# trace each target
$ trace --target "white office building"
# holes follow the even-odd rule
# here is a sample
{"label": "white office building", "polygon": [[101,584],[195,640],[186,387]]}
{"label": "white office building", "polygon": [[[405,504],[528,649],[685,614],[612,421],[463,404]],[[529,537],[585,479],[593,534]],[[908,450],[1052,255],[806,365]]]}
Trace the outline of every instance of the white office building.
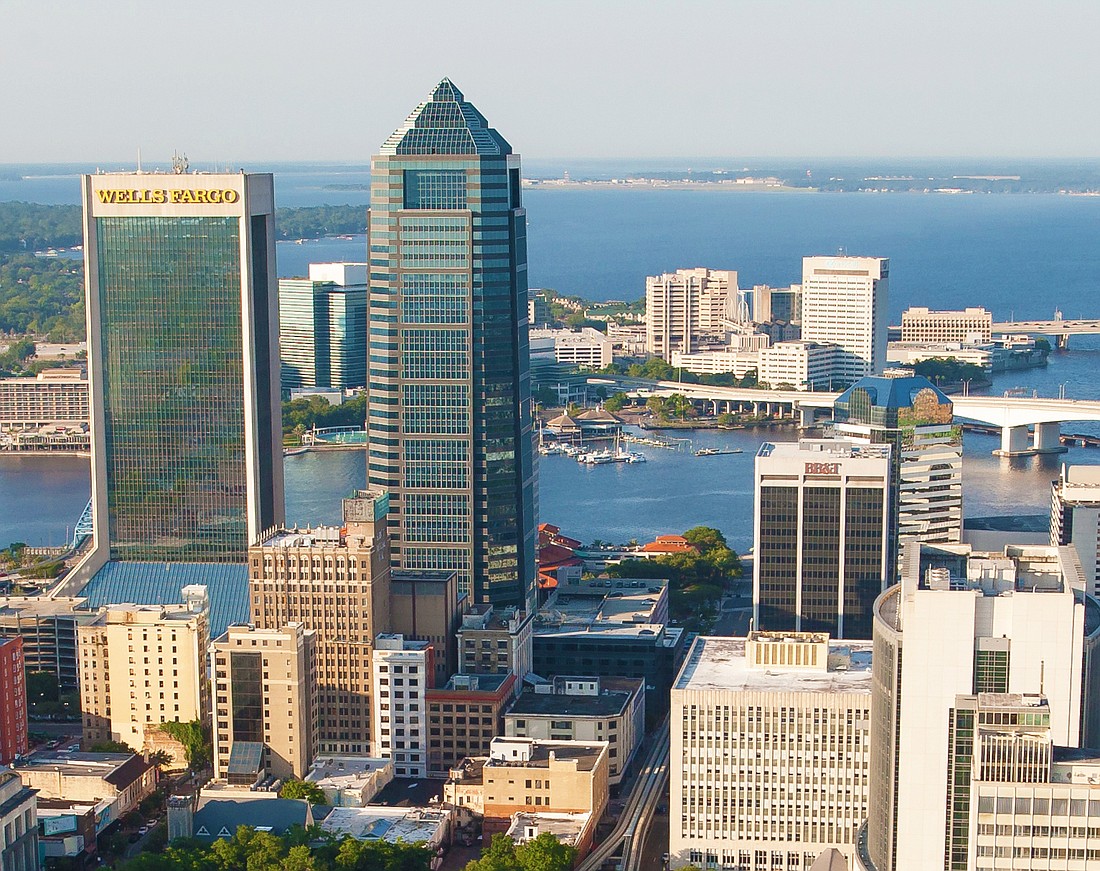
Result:
{"label": "white office building", "polygon": [[[1007,546],[1003,553],[976,553],[965,545],[930,545],[909,541],[904,547],[901,583],[885,591],[875,602],[870,803],[865,852],[859,867],[881,871],[944,868],[1031,868],[1035,865],[989,861],[996,858],[1015,859],[1013,829],[997,830],[995,819],[978,806],[977,832],[998,835],[998,851],[972,866],[952,852],[951,845],[969,825],[970,797],[958,792],[969,774],[955,766],[957,755],[948,749],[961,739],[976,740],[972,728],[959,720],[960,697],[987,694],[1045,695],[1050,743],[1071,748],[1093,745],[1098,736],[1096,694],[1100,681],[1096,650],[1100,642],[1100,604],[1084,593],[1084,578],[1076,552],[1071,547]],[[1060,864],[1041,867],[1082,868],[1094,866]],[[989,706],[1001,704],[1004,699],[988,699]],[[993,725],[1009,724],[1002,715]]]}
{"label": "white office building", "polygon": [[857,834],[868,806],[871,694],[871,642],[837,642],[822,633],[752,633],[746,638],[699,637],[695,641],[671,691],[671,809],[669,852],[672,869],[688,865],[744,871],[802,871],[811,867],[821,852],[833,847],[854,863]]}
{"label": "white office building", "polygon": [[586,327],[579,330],[559,329],[530,329],[529,336],[532,348],[543,347],[547,344],[552,345],[554,361],[558,363],[596,368],[603,368],[613,362],[613,342],[603,333],[591,327]]}
{"label": "white office building", "polygon": [[835,345],[799,340],[779,342],[759,352],[758,381],[774,389],[782,385],[789,385],[789,389],[809,391],[830,389],[834,376],[839,376],[838,363],[841,357],[841,349]]}
{"label": "white office building", "polygon": [[759,370],[759,352],[754,350],[727,350],[711,350],[688,353],[673,350],[669,359],[670,365],[698,374],[731,374],[738,378],[742,378],[750,372]]}
{"label": "white office building", "polygon": [[398,777],[427,777],[427,758],[428,726],[426,692],[431,682],[434,665],[433,648],[429,642],[409,639],[399,634],[378,634],[372,654],[372,696],[371,753],[372,757],[392,759],[394,766],[394,775]]}
{"label": "white office building", "polygon": [[1100,467],[1090,466],[1070,466],[1063,464],[1059,479],[1052,482],[1052,502],[1050,524],[1050,545],[1072,545],[1080,559],[1088,590],[1095,595],[1099,594],[1098,583],[1100,576]]}
{"label": "white office building", "polygon": [[980,307],[969,307],[963,310],[949,310],[937,311],[922,307],[910,307],[902,313],[901,342],[982,344],[990,342],[992,335],[992,313]]}
{"label": "white office building", "polygon": [[693,268],[646,278],[647,352],[669,361],[673,350],[690,353],[708,344],[723,343],[724,321],[734,317],[738,299],[736,271]]}
{"label": "white office building", "polygon": [[889,259],[876,257],[810,256],[803,259],[801,339],[812,342],[838,345],[837,376],[853,382],[863,376],[881,373],[885,367],[888,336],[888,311]]}

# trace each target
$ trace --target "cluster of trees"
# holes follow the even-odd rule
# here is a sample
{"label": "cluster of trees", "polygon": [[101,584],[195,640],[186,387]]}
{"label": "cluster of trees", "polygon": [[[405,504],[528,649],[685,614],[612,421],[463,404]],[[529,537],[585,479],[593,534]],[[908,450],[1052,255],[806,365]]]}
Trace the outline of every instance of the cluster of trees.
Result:
{"label": "cluster of trees", "polygon": [[715,528],[698,526],[683,532],[684,538],[695,547],[695,551],[667,555],[652,559],[624,560],[620,564],[608,567],[608,576],[624,578],[667,578],[670,583],[670,613],[673,619],[680,621],[692,628],[703,628],[715,616],[717,604],[730,580],[740,577],[742,573],[741,559],[729,546],[723,534]]}
{"label": "cluster of trees", "polygon": [[479,859],[469,862],[464,871],[571,871],[577,852],[575,848],[561,843],[553,834],[545,832],[525,843],[517,846],[507,835],[501,833],[495,834]]}
{"label": "cluster of trees", "polygon": [[282,837],[241,826],[231,839],[217,839],[207,846],[195,840],[176,840],[160,853],[146,852],[117,866],[122,871],[429,871],[431,853],[421,846],[374,841],[358,841],[349,837],[338,840],[314,827],[293,826]]}
{"label": "cluster of trees", "polygon": [[286,799],[303,799],[314,805],[326,805],[328,802],[323,790],[316,783],[293,779],[288,779],[280,789],[279,797]]}
{"label": "cluster of trees", "polygon": [[73,205],[48,205],[20,202],[2,202],[0,206],[0,255],[21,252],[32,252],[49,248],[69,247],[81,243],[83,235],[81,207]]}
{"label": "cluster of trees", "polygon": [[319,238],[329,235],[364,234],[367,230],[367,208],[363,206],[339,205],[325,205],[312,207],[277,208],[275,218],[276,233],[278,239],[308,239]]}
{"label": "cluster of trees", "polygon": [[58,258],[38,258],[31,254],[0,254],[0,333],[19,335],[33,334],[47,336],[51,342],[81,341],[85,335],[84,312],[83,266],[81,261]]}
{"label": "cluster of trees", "polygon": [[316,396],[283,402],[283,436],[296,435],[300,436],[309,429],[342,426],[361,426],[365,424],[367,409],[367,394],[361,393],[337,406],[330,405],[326,399]]}
{"label": "cluster of trees", "polygon": [[932,357],[914,364],[913,369],[916,374],[923,376],[938,385],[960,383],[967,381],[975,383],[983,383],[988,380],[985,370],[979,365],[964,362],[950,358]]}

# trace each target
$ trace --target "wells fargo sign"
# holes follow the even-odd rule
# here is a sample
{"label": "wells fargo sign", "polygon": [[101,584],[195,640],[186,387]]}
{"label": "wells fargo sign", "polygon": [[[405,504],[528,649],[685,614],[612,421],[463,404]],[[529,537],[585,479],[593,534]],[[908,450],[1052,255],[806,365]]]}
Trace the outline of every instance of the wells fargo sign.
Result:
{"label": "wells fargo sign", "polygon": [[839,463],[813,462],[807,462],[805,465],[805,475],[835,475],[839,473]]}
{"label": "wells fargo sign", "polygon": [[230,189],[101,189],[96,191],[99,202],[106,204],[232,204],[239,201],[240,195],[238,191]]}

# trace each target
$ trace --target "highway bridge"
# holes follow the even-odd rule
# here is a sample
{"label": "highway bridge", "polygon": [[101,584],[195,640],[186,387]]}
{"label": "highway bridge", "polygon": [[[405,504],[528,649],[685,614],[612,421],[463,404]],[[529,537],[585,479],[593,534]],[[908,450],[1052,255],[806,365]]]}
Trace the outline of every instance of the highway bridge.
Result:
{"label": "highway bridge", "polygon": [[1026,334],[1050,336],[1056,338],[1058,348],[1068,348],[1069,335],[1100,334],[1100,319],[1068,319],[1056,318],[1052,320],[1035,320],[996,322],[992,324],[993,334]]}
{"label": "highway bridge", "polygon": [[[998,427],[1001,431],[1001,447],[993,452],[1002,456],[1020,456],[1038,453],[1055,453],[1065,451],[1060,439],[1062,421],[1100,421],[1100,401],[1010,396],[969,396],[952,396],[956,418]],[[812,426],[819,418],[831,418],[833,404],[840,394],[836,392],[808,391],[783,391],[711,386],[676,382],[598,376],[588,380],[595,384],[614,382],[616,387],[639,399],[654,396],[684,395],[708,414],[718,415],[724,412],[762,414],[769,416],[797,418],[802,427]]]}

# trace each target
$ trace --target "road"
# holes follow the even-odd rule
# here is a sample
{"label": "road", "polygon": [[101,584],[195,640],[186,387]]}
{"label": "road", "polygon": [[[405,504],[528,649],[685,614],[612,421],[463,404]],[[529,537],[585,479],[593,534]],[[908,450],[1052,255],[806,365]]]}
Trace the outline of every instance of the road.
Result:
{"label": "road", "polygon": [[657,805],[666,794],[669,757],[669,717],[667,716],[652,736],[651,748],[640,765],[634,787],[627,799],[617,825],[608,837],[593,849],[589,855],[575,871],[599,871],[605,862],[621,854],[620,871],[638,871],[645,844]]}

